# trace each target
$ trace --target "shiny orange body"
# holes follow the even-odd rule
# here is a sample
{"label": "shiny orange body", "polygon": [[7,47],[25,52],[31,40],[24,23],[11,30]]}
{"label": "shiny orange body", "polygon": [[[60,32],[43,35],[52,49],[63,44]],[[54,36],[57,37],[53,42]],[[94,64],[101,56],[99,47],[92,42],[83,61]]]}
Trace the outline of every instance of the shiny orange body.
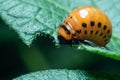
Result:
{"label": "shiny orange body", "polygon": [[72,11],[65,20],[63,24],[60,25],[57,32],[58,32],[58,35],[65,39],[67,41],[72,41],[74,39],[82,41],[87,40],[88,40],[94,43],[99,46],[105,46],[110,40],[110,38],[112,34],[112,25],[110,21],[104,12],[103,13],[100,9],[93,7],[89,6],[85,6],[85,7],[78,8]]}

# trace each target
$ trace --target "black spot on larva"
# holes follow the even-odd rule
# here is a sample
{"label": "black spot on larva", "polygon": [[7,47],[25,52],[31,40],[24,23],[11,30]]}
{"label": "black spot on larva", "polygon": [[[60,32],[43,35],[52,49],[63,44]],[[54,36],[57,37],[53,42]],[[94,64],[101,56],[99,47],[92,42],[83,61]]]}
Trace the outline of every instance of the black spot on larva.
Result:
{"label": "black spot on larva", "polygon": [[98,32],[97,30],[95,34],[96,34],[97,36]]}
{"label": "black spot on larva", "polygon": [[86,29],[84,33],[87,34],[87,30]]}
{"label": "black spot on larva", "polygon": [[72,16],[69,17],[72,18]]}
{"label": "black spot on larva", "polygon": [[67,24],[68,24],[68,22],[64,22]]}
{"label": "black spot on larva", "polygon": [[95,23],[94,21],[91,21],[90,24],[92,27],[96,24]]}
{"label": "black spot on larva", "polygon": [[91,29],[90,34],[93,34],[93,30],[92,31]]}
{"label": "black spot on larva", "polygon": [[110,30],[108,30],[107,32],[109,35],[110,31]]}
{"label": "black spot on larva", "polygon": [[87,26],[87,24],[86,23],[82,23],[82,27],[86,28]]}
{"label": "black spot on larva", "polygon": [[67,34],[70,34],[70,32],[65,25],[61,25],[59,26],[65,30]]}
{"label": "black spot on larva", "polygon": [[107,27],[105,24],[103,28],[105,31]]}
{"label": "black spot on larva", "polygon": [[74,36],[76,36],[76,32],[75,34],[71,34]]}
{"label": "black spot on larva", "polygon": [[104,40],[106,37],[106,35],[104,35],[103,38]]}
{"label": "black spot on larva", "polygon": [[104,42],[107,42],[107,39],[105,39]]}
{"label": "black spot on larva", "polygon": [[81,30],[76,30],[77,33],[81,33]]}
{"label": "black spot on larva", "polygon": [[104,35],[103,34],[103,33],[104,32],[100,33],[100,36]]}
{"label": "black spot on larva", "polygon": [[98,26],[100,29],[101,25],[101,22],[98,22]]}

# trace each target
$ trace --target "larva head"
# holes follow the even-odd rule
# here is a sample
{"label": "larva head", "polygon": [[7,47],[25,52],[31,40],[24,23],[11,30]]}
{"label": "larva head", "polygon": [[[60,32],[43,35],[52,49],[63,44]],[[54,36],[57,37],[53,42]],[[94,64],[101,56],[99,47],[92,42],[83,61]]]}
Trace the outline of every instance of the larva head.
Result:
{"label": "larva head", "polygon": [[58,27],[58,31],[56,32],[58,32],[58,36],[59,40],[63,43],[71,42],[72,38],[72,35],[74,31],[72,30],[70,26],[63,24]]}

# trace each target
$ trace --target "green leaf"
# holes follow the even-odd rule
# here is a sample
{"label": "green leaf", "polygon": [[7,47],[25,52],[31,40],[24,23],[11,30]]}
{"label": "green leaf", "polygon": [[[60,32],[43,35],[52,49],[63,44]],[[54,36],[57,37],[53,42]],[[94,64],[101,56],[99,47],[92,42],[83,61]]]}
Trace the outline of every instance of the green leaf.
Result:
{"label": "green leaf", "polygon": [[[28,45],[30,45],[37,34],[46,33],[44,34],[49,34],[55,38],[56,42],[58,42],[57,37],[57,35],[56,30],[60,23],[62,23],[62,22],[67,15],[72,9],[81,5],[82,7],[81,1],[72,1],[74,0],[69,1],[65,1],[64,0],[64,4],[62,3],[63,1],[59,0],[9,0],[3,1],[5,0],[0,0],[0,14],[1,18],[15,30],[19,35],[22,40]],[[82,1],[84,4],[89,5],[90,3],[91,2]],[[76,4],[76,6],[73,5]]]}
{"label": "green leaf", "polygon": [[[78,49],[87,51],[98,54],[113,58],[119,60],[120,60],[120,36],[119,30],[120,28],[120,18],[119,14],[120,10],[120,1],[118,0],[111,1],[107,0],[99,0],[101,1],[95,0],[88,1],[82,0],[43,0],[0,0],[0,16],[6,23],[7,24],[17,32],[25,44],[30,45],[35,38],[37,34],[43,34],[41,33],[48,34],[53,37],[54,37],[56,43],[58,43],[57,35],[56,31],[58,26],[62,23],[65,18],[74,8],[84,6],[86,5],[93,6],[97,7],[101,9],[107,14],[111,21],[113,26],[113,33],[112,38],[110,42],[107,46],[108,50],[106,49],[101,48],[97,47],[92,47],[84,45],[80,45],[79,44]],[[107,3],[107,5],[104,4]]]}
{"label": "green leaf", "polygon": [[48,70],[35,72],[23,75],[12,80],[111,80],[109,79],[114,80],[120,79],[119,78],[120,75],[117,74],[115,78],[113,75],[115,75],[111,73],[110,75],[110,73],[106,73],[106,74],[103,72],[96,72],[98,73],[84,71],[82,70],[74,70],[60,69],[57,69],[53,70]]}

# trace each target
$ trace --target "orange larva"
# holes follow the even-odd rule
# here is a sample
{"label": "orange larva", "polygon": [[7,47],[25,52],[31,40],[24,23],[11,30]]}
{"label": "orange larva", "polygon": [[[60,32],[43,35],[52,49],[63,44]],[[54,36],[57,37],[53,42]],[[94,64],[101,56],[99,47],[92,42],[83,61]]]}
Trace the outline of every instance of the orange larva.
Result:
{"label": "orange larva", "polygon": [[105,13],[99,9],[91,6],[86,6],[84,7],[78,8],[72,11],[68,16],[63,23],[63,24],[60,25],[57,32],[58,32],[58,37],[61,43],[79,43],[79,41],[89,40],[90,41],[94,43],[99,46],[105,46],[110,40],[112,33],[112,25],[109,19]]}

